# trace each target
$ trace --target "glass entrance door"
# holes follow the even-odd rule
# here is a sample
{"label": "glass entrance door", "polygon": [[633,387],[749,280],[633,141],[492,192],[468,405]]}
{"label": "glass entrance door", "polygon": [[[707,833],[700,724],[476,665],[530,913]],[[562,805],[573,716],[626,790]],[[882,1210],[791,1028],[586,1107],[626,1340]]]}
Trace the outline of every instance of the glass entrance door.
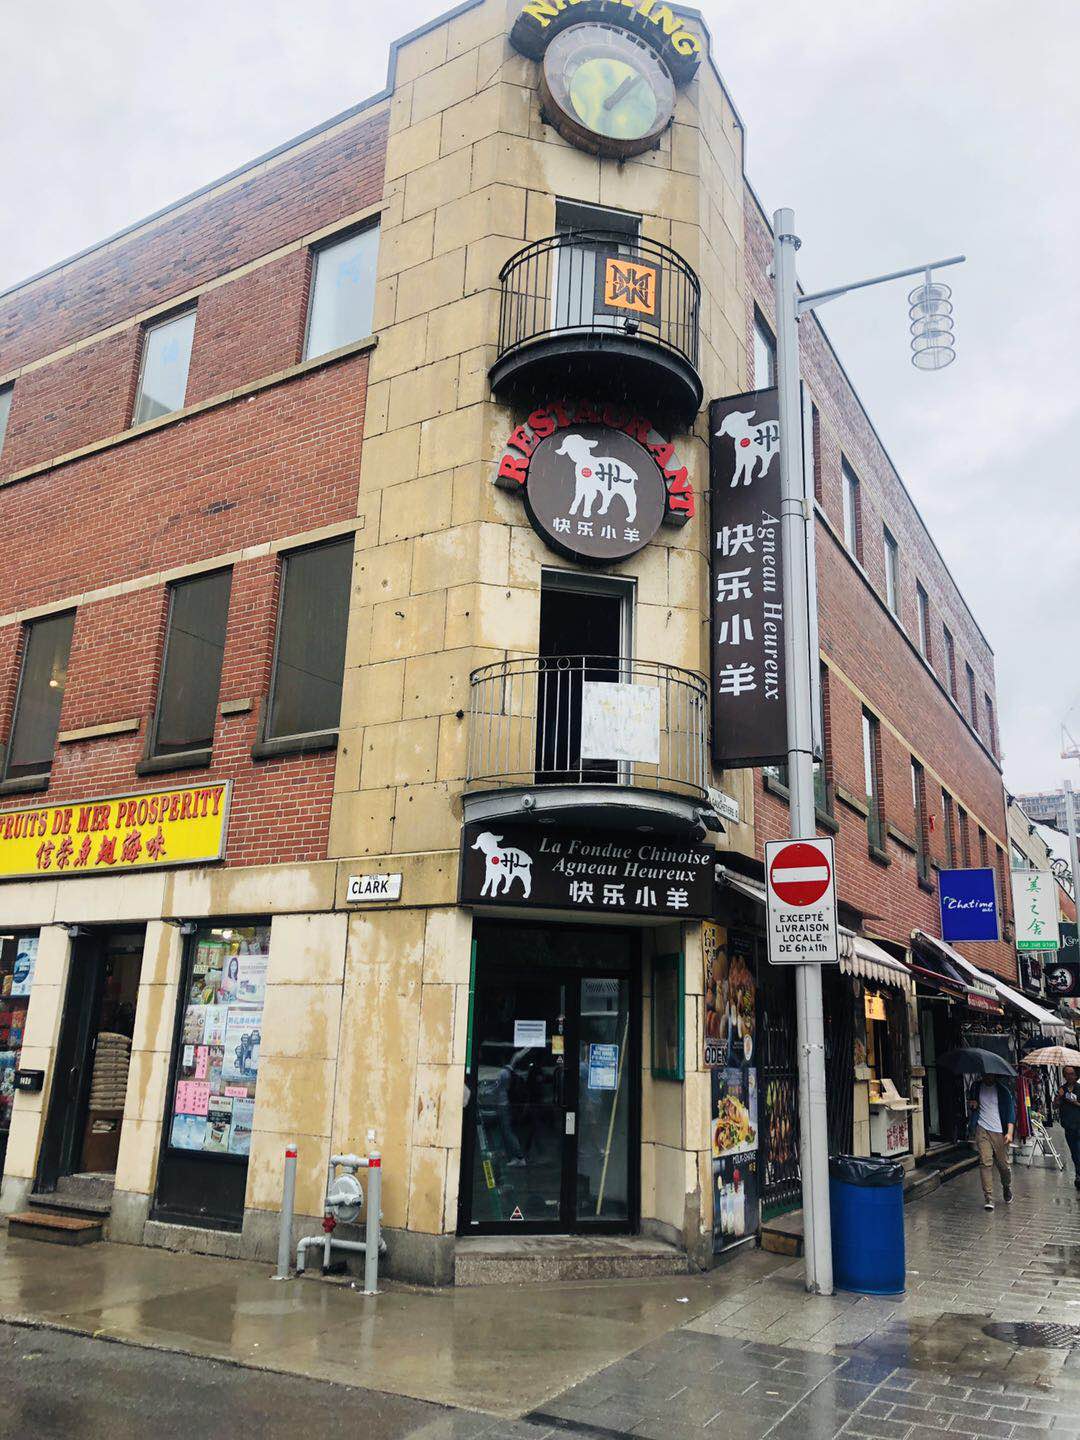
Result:
{"label": "glass entrance door", "polygon": [[[628,937],[552,931],[519,932],[505,926],[496,931],[498,960],[479,943],[474,991],[464,1133],[460,1225],[462,1233],[629,1231],[636,1218],[638,1100],[634,1006],[630,973],[606,973],[583,964],[559,963],[557,956],[571,962],[591,943],[630,949]],[[533,963],[528,947],[552,952],[551,964]]]}

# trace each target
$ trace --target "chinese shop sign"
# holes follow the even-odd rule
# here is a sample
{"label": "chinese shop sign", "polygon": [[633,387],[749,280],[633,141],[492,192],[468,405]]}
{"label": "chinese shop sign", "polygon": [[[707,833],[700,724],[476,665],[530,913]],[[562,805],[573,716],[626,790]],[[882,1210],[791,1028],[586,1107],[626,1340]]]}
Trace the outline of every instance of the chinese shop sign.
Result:
{"label": "chinese shop sign", "polygon": [[533,59],[541,59],[551,39],[568,26],[597,21],[615,25],[640,36],[663,58],[677,83],[686,83],[694,76],[702,56],[702,40],[689,29],[678,8],[655,0],[527,0],[512,26],[510,39],[515,49]]}
{"label": "chinese shop sign", "polygon": [[1017,950],[1056,951],[1059,947],[1059,915],[1057,895],[1057,882],[1052,872],[1040,870],[1013,870],[1012,882]]}
{"label": "chinese shop sign", "polygon": [[495,832],[488,828],[491,822],[471,822],[463,830],[460,900],[465,904],[554,909],[619,915],[642,914],[671,918],[708,917],[714,908],[715,851],[708,845],[659,840],[643,841],[632,832],[581,831],[499,824]]}
{"label": "chinese shop sign", "polygon": [[939,874],[939,884],[942,936],[946,942],[965,941],[997,941],[999,937],[998,910],[995,872],[991,867],[942,870]]}
{"label": "chinese shop sign", "polygon": [[683,525],[694,515],[694,496],[686,467],[680,462],[673,447],[648,420],[612,405],[554,403],[537,408],[507,437],[493,483],[523,497],[531,523],[548,545],[559,553],[586,563],[607,563],[631,556],[653,538],[662,524]]}
{"label": "chinese shop sign", "polygon": [[78,876],[219,860],[224,850],[232,782],[225,781],[214,784],[0,813],[0,879]]}
{"label": "chinese shop sign", "polygon": [[714,762],[721,768],[756,766],[783,761],[787,755],[786,690],[784,671],[784,615],[781,556],[779,430],[776,389],[715,401],[710,408],[711,458],[711,508],[712,726]]}

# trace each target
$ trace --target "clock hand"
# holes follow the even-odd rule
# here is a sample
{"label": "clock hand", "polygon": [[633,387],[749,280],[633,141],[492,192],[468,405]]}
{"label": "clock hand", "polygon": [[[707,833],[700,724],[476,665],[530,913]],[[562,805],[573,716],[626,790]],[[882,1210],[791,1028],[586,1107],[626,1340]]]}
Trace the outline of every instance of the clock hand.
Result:
{"label": "clock hand", "polygon": [[616,89],[603,103],[603,108],[607,111],[612,110],[626,94],[644,78],[639,74],[634,74],[625,78]]}

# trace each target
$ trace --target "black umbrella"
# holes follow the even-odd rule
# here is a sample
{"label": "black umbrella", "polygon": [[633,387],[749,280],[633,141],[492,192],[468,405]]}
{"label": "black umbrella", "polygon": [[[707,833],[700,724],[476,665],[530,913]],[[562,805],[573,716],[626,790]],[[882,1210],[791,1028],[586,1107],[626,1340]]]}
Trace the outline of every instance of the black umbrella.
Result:
{"label": "black umbrella", "polygon": [[983,1048],[968,1047],[953,1049],[938,1058],[937,1063],[959,1074],[968,1073],[987,1076],[1015,1077],[1017,1072],[1011,1063],[994,1052]]}

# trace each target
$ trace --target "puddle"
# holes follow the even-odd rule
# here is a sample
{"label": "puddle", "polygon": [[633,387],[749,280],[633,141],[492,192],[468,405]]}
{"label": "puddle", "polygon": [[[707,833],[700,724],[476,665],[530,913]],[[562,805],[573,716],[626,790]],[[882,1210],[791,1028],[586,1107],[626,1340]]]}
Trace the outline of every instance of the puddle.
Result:
{"label": "puddle", "polygon": [[1080,1342],[1080,1326],[1057,1323],[1024,1322],[1012,1323],[994,1322],[982,1327],[984,1334],[993,1339],[997,1339],[1021,1348],[1052,1349],[1070,1349]]}

